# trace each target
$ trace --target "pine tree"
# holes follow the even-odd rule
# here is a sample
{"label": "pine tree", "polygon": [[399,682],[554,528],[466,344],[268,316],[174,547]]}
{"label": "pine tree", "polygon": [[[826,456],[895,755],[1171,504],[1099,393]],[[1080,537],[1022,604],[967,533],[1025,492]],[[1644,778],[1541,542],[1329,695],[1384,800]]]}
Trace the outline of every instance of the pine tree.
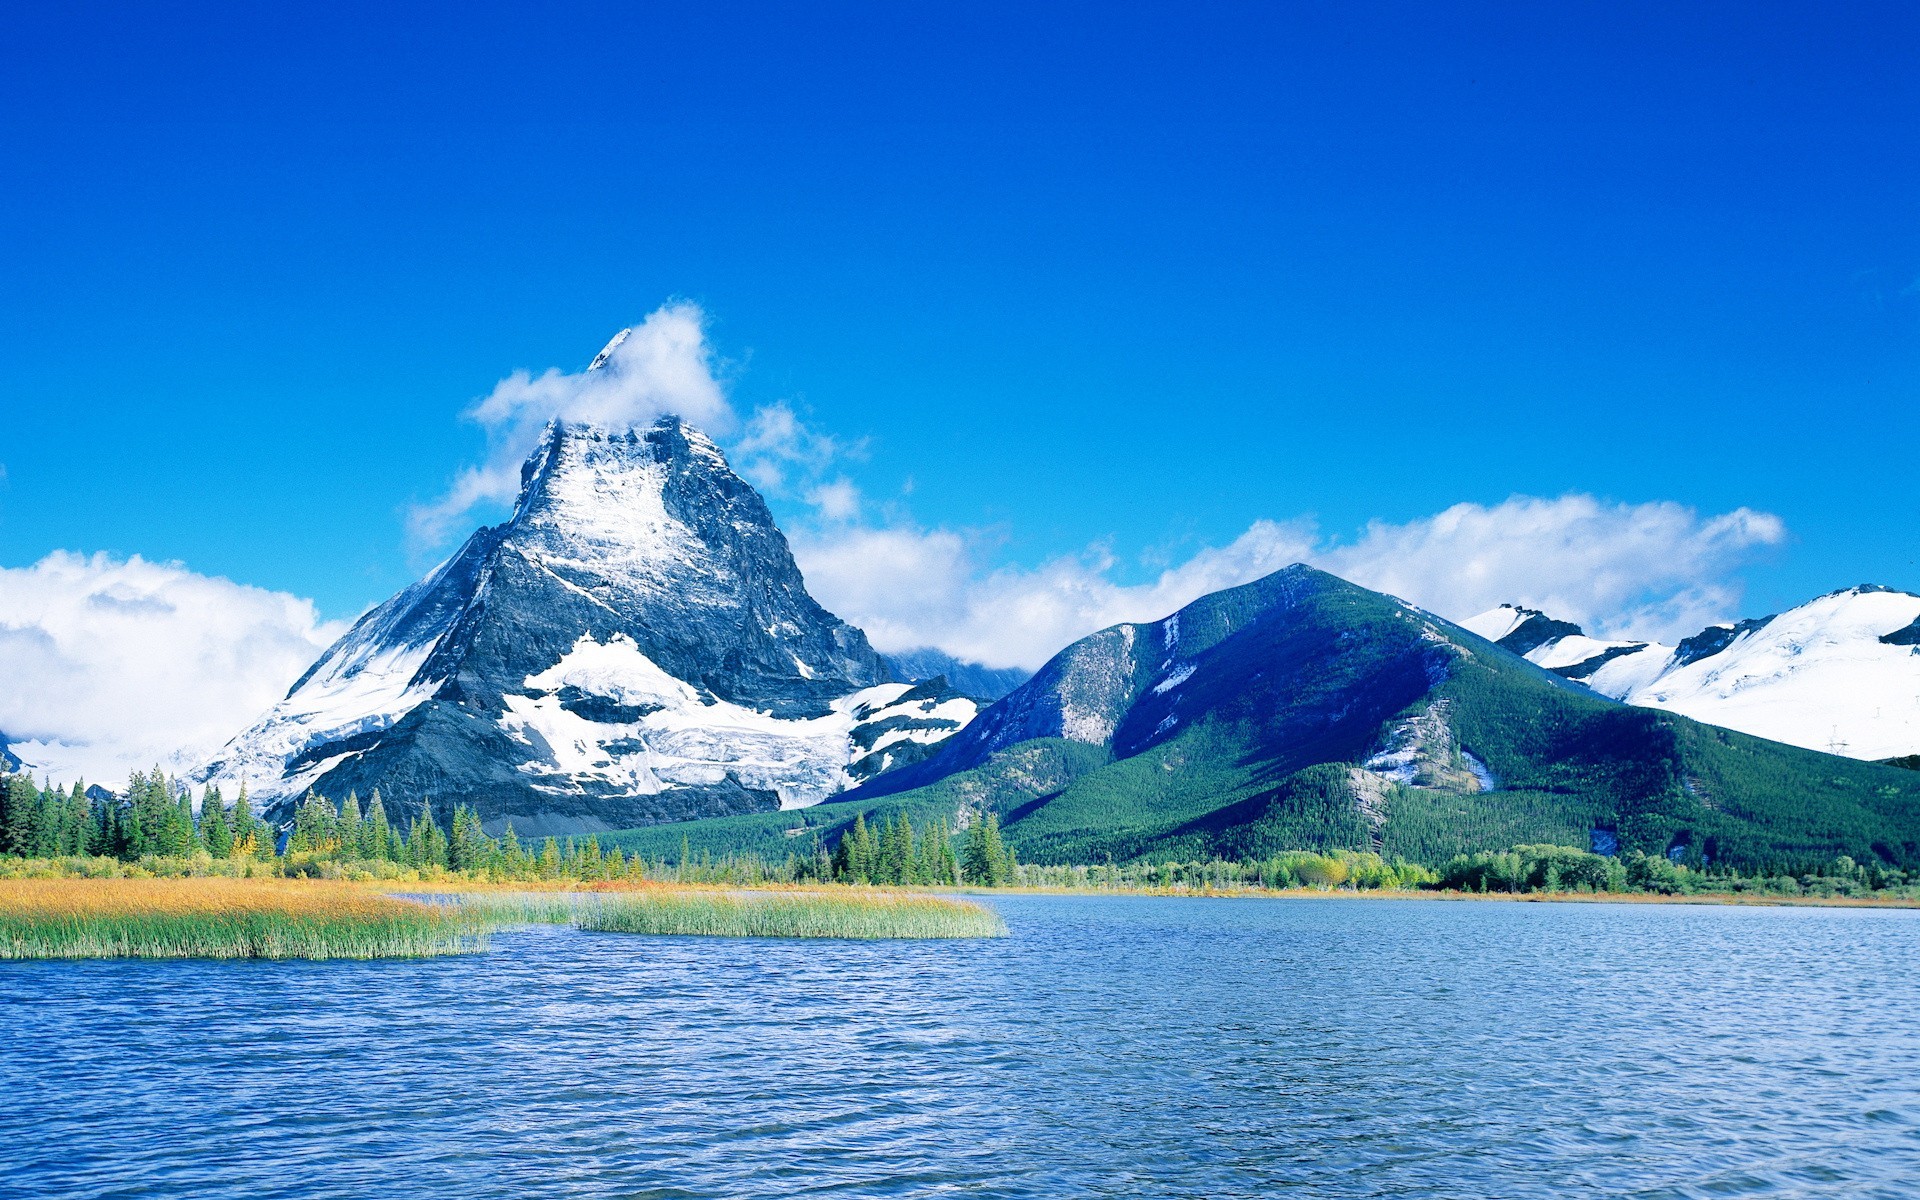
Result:
{"label": "pine tree", "polygon": [[272,857],[274,848],[267,829],[253,811],[246,787],[243,781],[233,808],[232,818],[233,840],[233,857],[261,858]]}
{"label": "pine tree", "polygon": [[492,856],[493,847],[475,810],[465,804],[457,804],[453,813],[448,853],[448,867],[457,870],[472,871],[484,869]]}
{"label": "pine tree", "polygon": [[938,882],[955,885],[960,883],[960,870],[958,858],[953,846],[952,834],[944,819],[940,822],[939,857],[939,873]]}
{"label": "pine tree", "polygon": [[222,795],[218,787],[209,785],[203,792],[200,811],[200,829],[202,838],[210,855],[216,859],[227,859],[232,855],[234,843],[233,828],[225,808]]}
{"label": "pine tree", "polygon": [[67,814],[65,824],[67,832],[67,843],[61,853],[79,856],[86,856],[92,847],[94,819],[90,801],[81,782],[75,781],[66,798]]}
{"label": "pine tree", "polygon": [[8,775],[4,783],[4,811],[0,813],[0,852],[24,857],[30,854],[34,821],[34,808],[38,801],[38,791],[28,776],[24,772]]}
{"label": "pine tree", "polygon": [[123,803],[122,796],[110,793],[97,806],[90,850],[92,854],[109,857],[123,857],[125,853]]}
{"label": "pine tree", "polygon": [[913,882],[913,860],[914,832],[909,818],[902,812],[891,825],[891,837],[886,853],[886,863],[884,871],[888,883],[898,885]]}
{"label": "pine tree", "polygon": [[880,858],[878,842],[862,814],[857,814],[852,826],[842,837],[836,851],[834,862],[834,877],[848,882],[863,883],[873,882]]}
{"label": "pine tree", "polygon": [[576,865],[581,879],[596,879],[602,877],[604,858],[596,836],[590,834],[581,845],[576,856]]}
{"label": "pine tree", "polygon": [[43,778],[41,786],[36,790],[32,802],[27,834],[28,856],[39,858],[53,857],[59,853],[62,831],[60,826],[64,805],[53,800],[49,781]]}
{"label": "pine tree", "polygon": [[364,846],[363,853],[366,858],[397,860],[395,833],[388,820],[380,790],[376,787],[372,793],[363,822]]}
{"label": "pine tree", "polygon": [[339,858],[348,859],[363,857],[362,844],[364,833],[361,813],[356,791],[351,789],[340,809],[336,835],[339,845]]}
{"label": "pine tree", "polygon": [[130,774],[121,826],[121,856],[133,861],[151,850],[154,830],[158,823],[153,810],[154,796],[145,772],[137,770]]}
{"label": "pine tree", "polygon": [[517,877],[525,873],[530,864],[509,819],[506,824],[500,841],[502,863],[505,873],[512,877]]}
{"label": "pine tree", "polygon": [[181,785],[176,781],[176,818],[172,823],[172,836],[178,841],[184,833],[184,844],[179,853],[194,853],[205,849],[204,839],[196,822],[193,800],[190,787]]}
{"label": "pine tree", "polygon": [[970,824],[965,857],[962,863],[965,881],[971,884],[990,887],[1000,886],[1006,881],[1007,857],[1000,832],[997,814],[989,812]]}
{"label": "pine tree", "polygon": [[36,811],[40,801],[38,790],[30,778],[23,772],[8,776],[6,782],[6,807],[4,828],[0,830],[0,849],[7,853],[26,857],[32,854],[37,818]]}
{"label": "pine tree", "polygon": [[416,820],[414,841],[418,843],[414,851],[415,865],[424,868],[447,867],[448,839],[435,820],[430,798],[423,798],[420,817]]}
{"label": "pine tree", "polygon": [[333,815],[331,805],[310,789],[295,810],[292,828],[288,838],[286,849],[288,854],[318,852],[324,847]]}
{"label": "pine tree", "polygon": [[561,864],[561,857],[558,843],[554,837],[550,836],[543,842],[538,861],[538,868],[540,876],[545,879],[552,879],[559,875]]}

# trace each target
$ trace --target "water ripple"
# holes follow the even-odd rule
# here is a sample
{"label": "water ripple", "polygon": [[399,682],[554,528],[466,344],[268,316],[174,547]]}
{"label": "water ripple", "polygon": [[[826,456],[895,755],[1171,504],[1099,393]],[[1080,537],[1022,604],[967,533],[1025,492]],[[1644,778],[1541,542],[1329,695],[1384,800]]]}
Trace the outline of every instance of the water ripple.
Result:
{"label": "water ripple", "polygon": [[487,956],[383,963],[43,963],[0,967],[0,1196],[382,1197],[1133,1196],[1525,1197],[1906,1197],[1920,1161],[1920,914],[1809,909],[1012,897],[997,900],[1015,936],[991,943],[839,943],[640,938],[548,928],[500,936]]}

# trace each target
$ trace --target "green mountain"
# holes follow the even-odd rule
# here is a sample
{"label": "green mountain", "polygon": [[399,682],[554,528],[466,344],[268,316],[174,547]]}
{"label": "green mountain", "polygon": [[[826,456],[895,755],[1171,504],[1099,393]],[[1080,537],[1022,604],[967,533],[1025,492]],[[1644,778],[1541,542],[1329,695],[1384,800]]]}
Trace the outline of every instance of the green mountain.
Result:
{"label": "green mountain", "polygon": [[918,824],[995,811],[1018,854],[1031,862],[1263,856],[1284,849],[1369,849],[1431,863],[1461,852],[1540,842],[1646,852],[1753,869],[1792,869],[1844,855],[1920,867],[1920,775],[1804,750],[1609,701],[1431,614],[1299,564],[1259,581],[1204,597],[1159,623],[1118,625],[1076,642],[923,761],[885,774],[837,801],[802,810],[691,822],[613,835],[622,844],[673,858],[681,848],[779,855],[833,842],[858,812],[873,819],[904,811]]}

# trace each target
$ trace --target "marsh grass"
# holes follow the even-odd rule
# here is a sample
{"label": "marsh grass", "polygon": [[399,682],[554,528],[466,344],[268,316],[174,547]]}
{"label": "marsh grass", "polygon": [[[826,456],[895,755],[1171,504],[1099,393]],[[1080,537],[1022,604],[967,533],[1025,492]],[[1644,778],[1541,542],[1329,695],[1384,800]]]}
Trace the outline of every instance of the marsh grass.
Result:
{"label": "marsh grass", "polygon": [[492,924],[529,923],[567,924],[586,931],[688,936],[859,939],[937,939],[1002,937],[1008,932],[999,915],[980,905],[941,897],[866,891],[802,891],[651,888],[629,891],[534,893],[470,893],[459,897],[458,907]]}
{"label": "marsh grass", "polygon": [[1007,933],[998,915],[976,904],[930,896],[858,891],[741,891],[657,886],[615,891],[470,891],[415,897],[383,895],[346,882],[197,878],[0,880],[0,959],[96,958],[359,959],[432,956],[484,949],[489,931],[533,924],[558,924],[590,931],[699,936],[864,939],[997,937]]}
{"label": "marsh grass", "polygon": [[81,958],[178,958],[361,959],[442,955],[484,948],[485,926],[457,908],[438,908],[374,894],[346,884],[206,879],[128,879],[0,880],[0,959]]}

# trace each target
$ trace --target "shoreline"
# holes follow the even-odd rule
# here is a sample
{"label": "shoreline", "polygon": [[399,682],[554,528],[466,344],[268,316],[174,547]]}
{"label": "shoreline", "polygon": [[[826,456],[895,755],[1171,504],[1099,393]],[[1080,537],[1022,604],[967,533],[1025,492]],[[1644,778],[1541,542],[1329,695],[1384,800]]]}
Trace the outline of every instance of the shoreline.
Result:
{"label": "shoreline", "polygon": [[954,894],[990,897],[995,895],[1126,896],[1157,898],[1290,900],[1327,900],[1354,899],[1394,901],[1627,904],[1898,909],[1920,909],[1920,898],[1768,896],[1737,893],[1705,893],[1681,895],[1646,893],[1545,893],[1467,892],[1438,890],[1309,888],[1196,890],[1188,889],[1123,889],[1026,887],[1012,888],[959,888],[928,889]]}

